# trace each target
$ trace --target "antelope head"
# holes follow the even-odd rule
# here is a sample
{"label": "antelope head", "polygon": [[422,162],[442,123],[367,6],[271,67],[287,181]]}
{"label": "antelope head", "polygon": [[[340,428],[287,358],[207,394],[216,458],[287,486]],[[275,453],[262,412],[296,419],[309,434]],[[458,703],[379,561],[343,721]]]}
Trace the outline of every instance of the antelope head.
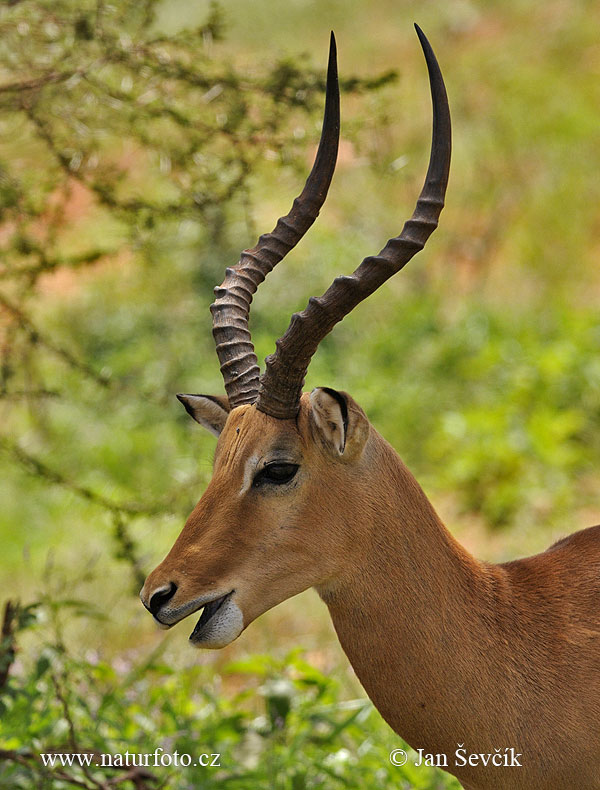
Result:
{"label": "antelope head", "polygon": [[367,257],[352,275],[338,277],[320,298],[311,298],[305,311],[293,315],[289,326],[266,361],[266,370],[261,376],[248,327],[250,303],[259,284],[313,224],[326,197],[335,166],[339,135],[339,100],[335,40],[331,37],[323,129],[315,162],[303,190],[286,216],[279,219],[273,232],[262,236],[254,248],[243,252],[237,266],[228,269],[211,308],[216,345],[227,396],[177,395],[190,415],[218,437],[212,479],[166,558],[148,577],[141,592],[142,603],[165,629],[203,609],[189,640],[199,647],[219,648],[234,640],[250,622],[278,603],[314,585],[320,591],[336,583],[359,550],[348,514],[355,508],[368,507],[363,480],[373,472],[368,438],[374,433],[363,411],[347,394],[323,387],[302,395],[302,388],[309,362],[323,337],[352,309],[400,269],[418,252],[436,227],[443,204],[449,169],[451,142],[450,119],[444,83],[435,56],[422,31],[416,27],[428,68],[433,107],[433,129],[431,155],[425,183],[413,214],[398,237],[390,239],[378,255]]}

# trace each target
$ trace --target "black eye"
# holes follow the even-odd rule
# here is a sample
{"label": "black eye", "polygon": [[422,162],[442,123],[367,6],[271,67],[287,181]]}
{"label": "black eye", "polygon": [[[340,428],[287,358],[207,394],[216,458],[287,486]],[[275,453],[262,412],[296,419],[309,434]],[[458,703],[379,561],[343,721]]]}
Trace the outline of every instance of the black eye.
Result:
{"label": "black eye", "polygon": [[253,486],[259,486],[265,484],[274,484],[279,485],[287,483],[291,481],[299,468],[297,464],[275,462],[267,465],[257,473],[253,481]]}

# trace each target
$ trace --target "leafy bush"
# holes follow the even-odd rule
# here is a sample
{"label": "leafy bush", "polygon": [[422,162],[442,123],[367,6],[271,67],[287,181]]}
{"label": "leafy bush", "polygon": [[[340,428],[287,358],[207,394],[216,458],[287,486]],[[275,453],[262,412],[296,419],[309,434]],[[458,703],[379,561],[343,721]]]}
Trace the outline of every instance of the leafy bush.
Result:
{"label": "leafy bush", "polygon": [[[337,682],[306,663],[297,648],[280,661],[262,654],[230,663],[219,676],[204,665],[176,672],[161,660],[160,651],[111,664],[91,654],[86,657],[73,657],[62,639],[61,615],[93,615],[87,602],[56,600],[14,611],[11,645],[3,644],[3,658],[14,650],[14,639],[23,628],[34,628],[37,648],[11,672],[0,691],[0,788],[65,790],[70,787],[105,788],[128,783],[140,790],[157,786],[170,790],[224,787],[233,790],[303,790],[307,788],[363,788],[375,782],[382,788],[458,788],[458,784],[439,770],[391,765],[388,752],[402,745],[366,699],[342,700]],[[190,755],[195,762],[201,754],[220,754],[219,767],[167,767],[101,768],[102,755],[153,754],[159,747],[157,762],[165,755]],[[44,767],[39,754],[91,754],[91,767],[66,766]]]}

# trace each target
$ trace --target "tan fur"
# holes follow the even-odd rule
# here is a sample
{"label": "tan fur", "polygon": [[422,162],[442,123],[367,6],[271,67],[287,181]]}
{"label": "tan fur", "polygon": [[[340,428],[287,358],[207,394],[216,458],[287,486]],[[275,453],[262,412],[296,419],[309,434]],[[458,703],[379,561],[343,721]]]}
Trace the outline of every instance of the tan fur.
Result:
{"label": "tan fur", "polygon": [[[459,743],[470,753],[490,753],[512,747],[522,755],[522,767],[448,767],[468,789],[560,790],[600,788],[600,526],[578,532],[537,556],[495,566],[477,561],[446,530],[420,487],[392,448],[376,433],[355,401],[344,395],[348,410],[344,450],[338,453],[340,420],[321,418],[333,408],[326,396],[315,396],[324,408],[316,416],[308,395],[303,396],[297,421],[272,419],[251,406],[236,407],[229,415],[217,446],[213,478],[166,559],[149,575],[141,595],[147,605],[152,592],[173,581],[178,586],[172,605],[182,605],[201,594],[234,590],[232,598],[242,610],[244,627],[269,608],[313,585],[328,606],[338,637],[364,688],[387,722],[414,747],[453,758]],[[252,456],[257,468],[276,457],[301,465],[292,483],[279,489],[242,488],[245,467]],[[336,427],[328,436],[328,423]]]}

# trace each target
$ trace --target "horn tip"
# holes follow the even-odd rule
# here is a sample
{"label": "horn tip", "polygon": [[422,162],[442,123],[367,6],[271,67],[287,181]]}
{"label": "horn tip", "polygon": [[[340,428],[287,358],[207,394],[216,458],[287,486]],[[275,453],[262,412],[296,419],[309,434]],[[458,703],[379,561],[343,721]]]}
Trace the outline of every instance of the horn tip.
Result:
{"label": "horn tip", "polygon": [[330,33],[329,61],[329,67],[335,69],[337,68],[337,47],[335,35],[333,30],[331,30]]}
{"label": "horn tip", "polygon": [[415,21],[414,23],[414,27],[418,37],[422,45],[424,46],[429,44],[429,42],[422,29]]}

